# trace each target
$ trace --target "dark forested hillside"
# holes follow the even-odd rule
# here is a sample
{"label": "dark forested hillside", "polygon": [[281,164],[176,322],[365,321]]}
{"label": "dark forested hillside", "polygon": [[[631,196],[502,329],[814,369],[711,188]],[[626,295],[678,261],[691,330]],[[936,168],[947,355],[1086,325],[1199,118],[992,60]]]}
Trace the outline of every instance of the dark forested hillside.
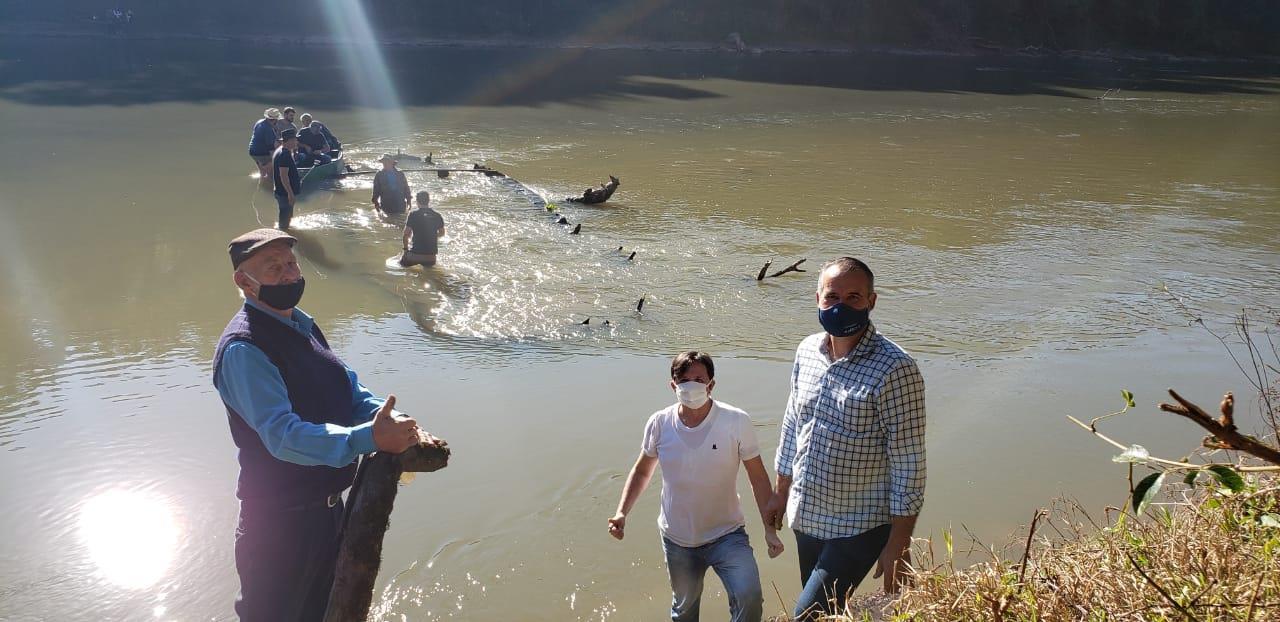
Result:
{"label": "dark forested hillside", "polygon": [[152,33],[255,35],[272,33],[324,35],[329,33],[322,6],[363,5],[381,36],[463,39],[583,40],[596,43],[659,42],[724,42],[730,33],[738,32],[747,45],[774,45],[951,50],[1039,48],[1045,50],[1115,50],[1243,56],[1280,54],[1280,2],[1273,0],[476,0],[469,2],[421,0],[0,0],[0,23],[91,26],[90,15],[102,15],[115,4],[134,11],[133,31]]}

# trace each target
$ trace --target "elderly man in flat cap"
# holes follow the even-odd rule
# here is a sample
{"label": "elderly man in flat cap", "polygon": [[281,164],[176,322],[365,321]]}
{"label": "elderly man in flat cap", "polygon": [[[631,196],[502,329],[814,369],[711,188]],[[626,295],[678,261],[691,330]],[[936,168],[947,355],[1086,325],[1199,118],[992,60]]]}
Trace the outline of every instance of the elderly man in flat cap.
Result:
{"label": "elderly man in flat cap", "polygon": [[374,451],[398,453],[429,437],[410,419],[393,410],[395,398],[379,399],[358,382],[357,375],[332,351],[311,316],[296,308],[306,285],[293,252],[295,238],[277,229],[257,229],[233,239],[229,245],[234,282],[245,302],[223,331],[213,359],[213,381],[224,404],[240,466],[237,493],[241,505],[235,539],[235,557],[241,590],[234,608],[242,621],[311,621],[323,618],[332,584],[343,514],[342,492],[353,483],[356,457]]}

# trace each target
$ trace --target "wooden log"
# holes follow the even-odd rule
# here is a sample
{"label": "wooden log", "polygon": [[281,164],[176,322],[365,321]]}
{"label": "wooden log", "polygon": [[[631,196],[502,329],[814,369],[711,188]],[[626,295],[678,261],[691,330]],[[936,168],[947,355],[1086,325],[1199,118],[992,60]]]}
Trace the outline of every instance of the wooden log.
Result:
{"label": "wooden log", "polygon": [[381,561],[383,542],[402,472],[432,472],[446,467],[451,453],[445,442],[430,438],[398,455],[377,452],[362,462],[349,496],[333,583],[324,622],[353,622],[366,620],[370,609],[373,591]]}

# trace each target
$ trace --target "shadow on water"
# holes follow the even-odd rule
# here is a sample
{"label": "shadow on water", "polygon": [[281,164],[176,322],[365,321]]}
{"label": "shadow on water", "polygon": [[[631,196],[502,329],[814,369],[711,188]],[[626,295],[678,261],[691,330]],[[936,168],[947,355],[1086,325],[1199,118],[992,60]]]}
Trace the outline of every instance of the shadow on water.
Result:
{"label": "shadow on water", "polygon": [[[706,78],[869,91],[1050,95],[1074,98],[1090,98],[1112,89],[1202,94],[1271,94],[1280,90],[1274,63],[1220,62],[1182,62],[1036,57],[978,57],[899,55],[738,54],[637,50],[530,49],[390,47],[383,49],[402,105],[535,106],[561,102],[591,107],[618,99],[649,98],[692,100],[720,97],[716,93],[667,81]],[[273,46],[234,41],[143,40],[86,38],[30,39],[11,38],[0,45],[0,98],[35,105],[133,105],[165,102],[260,101],[306,101],[316,108],[346,109],[356,105],[343,81],[341,55],[349,53],[345,48],[294,44]]]}

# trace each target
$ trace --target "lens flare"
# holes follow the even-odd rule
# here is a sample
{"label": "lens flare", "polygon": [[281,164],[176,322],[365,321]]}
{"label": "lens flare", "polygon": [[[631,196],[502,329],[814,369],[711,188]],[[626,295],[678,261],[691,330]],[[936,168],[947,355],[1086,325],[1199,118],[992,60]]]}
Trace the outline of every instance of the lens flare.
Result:
{"label": "lens flare", "polygon": [[402,110],[398,93],[366,12],[359,0],[321,0],[320,5],[332,36],[339,45],[345,46],[339,56],[354,101],[369,111],[361,118],[367,136],[404,138],[408,133],[408,124]]}
{"label": "lens flare", "polygon": [[114,584],[129,589],[139,589],[149,587],[164,577],[172,561],[179,534],[178,526],[169,504],[162,499],[148,494],[115,489],[86,500],[80,511],[79,519],[80,536],[100,574]]}

